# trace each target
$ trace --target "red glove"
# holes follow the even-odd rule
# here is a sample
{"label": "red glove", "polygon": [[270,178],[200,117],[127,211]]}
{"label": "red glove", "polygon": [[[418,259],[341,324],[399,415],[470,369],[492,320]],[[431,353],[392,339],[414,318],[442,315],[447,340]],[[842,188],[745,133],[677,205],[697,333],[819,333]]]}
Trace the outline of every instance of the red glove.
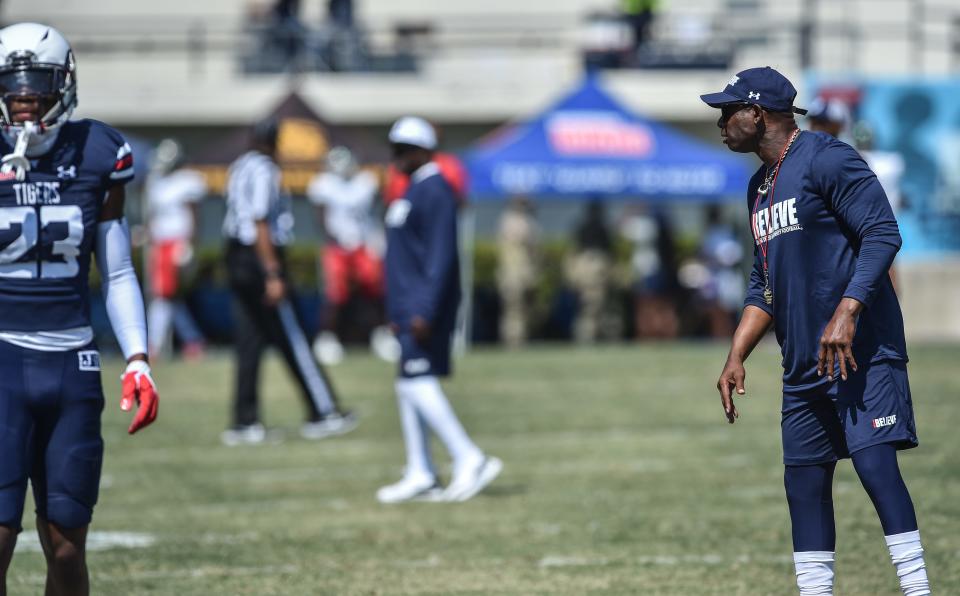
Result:
{"label": "red glove", "polygon": [[128,434],[132,434],[152,423],[156,419],[158,412],[158,394],[155,384],[150,375],[150,366],[145,360],[133,360],[128,365],[121,378],[122,386],[121,409],[125,411],[130,411],[135,401],[140,406],[128,430]]}

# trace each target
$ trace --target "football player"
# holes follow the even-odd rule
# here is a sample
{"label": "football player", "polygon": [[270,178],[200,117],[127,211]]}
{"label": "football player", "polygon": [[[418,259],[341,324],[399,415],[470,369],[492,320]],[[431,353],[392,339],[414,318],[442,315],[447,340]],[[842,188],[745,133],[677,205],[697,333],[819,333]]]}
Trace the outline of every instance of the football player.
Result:
{"label": "football player", "polygon": [[86,534],[98,493],[103,449],[99,417],[105,404],[100,377],[100,359],[90,323],[88,277],[91,255],[95,254],[109,319],[128,364],[122,378],[121,409],[131,411],[136,401],[140,406],[127,432],[133,434],[156,419],[158,402],[148,363],[143,300],[131,261],[129,233],[124,214],[124,185],[134,177],[131,149],[118,132],[97,120],[69,120],[78,100],[75,61],[68,41],[52,27],[24,22],[0,30],[0,173],[0,379],[0,588],[0,595],[5,593],[5,578],[21,523],[28,478],[33,485],[37,528],[48,566],[46,595],[88,594],[89,585],[85,559]]}
{"label": "football player", "polygon": [[[387,232],[386,277],[388,317],[397,334],[402,351],[395,387],[407,460],[405,471],[400,481],[383,487],[377,492],[378,501],[388,504],[415,501],[457,502],[469,500],[496,478],[503,466],[502,461],[486,454],[472,441],[454,412],[438,380],[451,374],[450,344],[461,296],[459,265],[457,253],[457,220],[455,191],[442,175],[434,158],[437,142],[435,130],[427,121],[417,117],[403,117],[395,123],[389,133],[394,165],[412,181],[404,196],[392,202],[385,216]],[[429,432],[436,434],[453,459],[453,476],[446,489],[440,489],[429,445]]]}

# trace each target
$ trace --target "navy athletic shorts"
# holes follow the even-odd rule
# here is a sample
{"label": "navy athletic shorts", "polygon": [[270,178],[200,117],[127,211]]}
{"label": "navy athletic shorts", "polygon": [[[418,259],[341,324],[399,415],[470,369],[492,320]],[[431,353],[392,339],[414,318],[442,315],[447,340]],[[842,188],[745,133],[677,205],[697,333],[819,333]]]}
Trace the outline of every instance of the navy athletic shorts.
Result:
{"label": "navy athletic shorts", "polygon": [[439,330],[434,330],[426,344],[420,344],[409,331],[402,331],[397,335],[401,348],[401,356],[399,370],[399,377],[409,378],[421,376],[448,376],[451,371],[451,362],[450,353],[452,330],[448,328]]}
{"label": "navy athletic shorts", "polygon": [[94,344],[81,349],[58,352],[47,352],[22,348],[0,340],[0,478],[0,525],[20,530],[28,478],[32,484],[36,509],[39,516],[64,528],[73,528],[89,525],[98,495],[103,451],[100,421],[104,403],[100,374],[100,357]]}
{"label": "navy athletic shorts", "polygon": [[784,393],[782,412],[782,432],[784,465],[813,465],[850,457],[850,454],[874,445],[890,443],[902,450],[918,446],[913,409],[905,361],[886,360],[861,366],[859,371],[848,375],[848,380],[833,383],[803,394]]}

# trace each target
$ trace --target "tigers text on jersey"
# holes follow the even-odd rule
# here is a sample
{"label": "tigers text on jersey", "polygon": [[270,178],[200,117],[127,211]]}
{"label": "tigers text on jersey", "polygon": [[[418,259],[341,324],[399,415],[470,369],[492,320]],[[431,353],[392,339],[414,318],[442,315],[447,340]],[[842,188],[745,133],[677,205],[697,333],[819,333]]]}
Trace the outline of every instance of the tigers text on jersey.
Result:
{"label": "tigers text on jersey", "polygon": [[[31,167],[22,183],[12,179],[0,179],[0,331],[35,331],[68,329],[89,326],[88,272],[102,204],[110,187],[131,181],[134,173],[131,149],[118,132],[103,123],[93,120],[78,120],[64,124],[53,147],[43,155],[31,160]],[[13,150],[4,139],[0,139],[0,152],[7,154]]]}
{"label": "tigers text on jersey", "polygon": [[[786,155],[772,193],[757,200],[757,190],[767,170],[762,166],[749,182],[748,204],[755,241],[755,261],[745,304],[756,306],[773,316],[776,335],[782,349],[785,392],[802,392],[832,380],[817,375],[819,339],[843,297],[854,298],[863,304],[852,348],[856,361],[862,365],[876,360],[907,360],[902,315],[888,272],[901,241],[896,221],[879,181],[853,148],[822,133],[801,132]],[[773,303],[769,306],[764,299],[763,254],[766,249]]]}

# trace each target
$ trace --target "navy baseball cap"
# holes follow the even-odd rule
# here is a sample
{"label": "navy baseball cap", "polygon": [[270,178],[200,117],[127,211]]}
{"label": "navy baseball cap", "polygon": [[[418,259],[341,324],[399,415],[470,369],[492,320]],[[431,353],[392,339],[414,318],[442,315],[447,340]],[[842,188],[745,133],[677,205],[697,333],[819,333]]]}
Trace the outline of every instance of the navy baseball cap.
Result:
{"label": "navy baseball cap", "polygon": [[768,66],[747,69],[740,72],[731,78],[724,90],[720,92],[701,95],[701,99],[711,107],[720,108],[725,104],[736,103],[756,104],[770,111],[783,112],[791,112],[803,115],[807,110],[795,107],[793,103],[798,92],[787,78],[775,69]]}

